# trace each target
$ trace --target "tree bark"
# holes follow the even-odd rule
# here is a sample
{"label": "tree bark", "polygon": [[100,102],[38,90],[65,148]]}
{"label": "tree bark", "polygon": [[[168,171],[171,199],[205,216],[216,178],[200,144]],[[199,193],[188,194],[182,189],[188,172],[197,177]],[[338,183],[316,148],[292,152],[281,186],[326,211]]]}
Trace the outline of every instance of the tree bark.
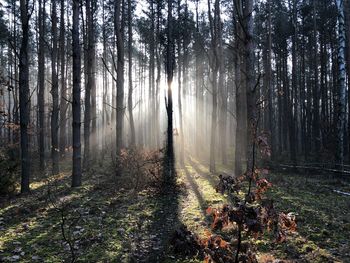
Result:
{"label": "tree bark", "polygon": [[313,41],[313,70],[314,75],[313,96],[313,105],[312,109],[313,121],[312,125],[313,148],[316,155],[316,159],[318,158],[319,154],[318,154],[320,149],[319,144],[320,146],[320,137],[319,114],[319,95],[318,72],[318,45],[317,41],[316,8],[316,0],[313,0],[313,33],[312,37]]}
{"label": "tree bark", "polygon": [[253,0],[247,0],[244,7],[243,16],[245,19],[245,44],[244,48],[245,62],[245,76],[247,107],[247,145],[248,149],[247,160],[247,171],[251,171],[253,163],[253,151],[252,147],[255,136],[254,132],[255,130],[255,125],[257,125],[256,102],[254,71],[254,53],[253,30],[253,14],[252,16],[253,8]]}
{"label": "tree bark", "polygon": [[337,132],[338,141],[337,154],[337,160],[343,170],[344,160],[344,135],[346,116],[346,93],[345,78],[346,74],[345,67],[345,39],[344,6],[344,0],[337,0],[338,14],[338,68],[339,72],[338,77],[338,89],[339,93],[338,104]]}
{"label": "tree bark", "polygon": [[210,161],[209,168],[210,172],[216,172],[216,160],[215,162],[216,150],[217,122],[217,81],[219,65],[218,50],[218,43],[219,39],[218,32],[218,23],[220,23],[218,15],[220,11],[219,6],[219,0],[215,0],[214,9],[214,21],[211,12],[211,7],[210,0],[208,0],[208,14],[210,27],[211,41],[211,49],[212,55],[209,63],[212,70],[212,77],[211,81],[212,93],[212,104],[211,125],[210,148]]}
{"label": "tree bark", "polygon": [[52,84],[51,92],[52,96],[53,104],[51,119],[51,146],[52,168],[52,174],[59,174],[59,143],[58,139],[59,119],[59,104],[58,85],[57,62],[57,19],[56,0],[52,0],[52,11],[51,15],[52,25],[52,52],[51,56]]}
{"label": "tree bark", "polygon": [[167,126],[167,134],[166,157],[166,166],[167,164],[166,171],[167,169],[166,175],[168,180],[172,180],[174,169],[174,159],[173,136],[173,109],[172,86],[174,65],[174,50],[173,29],[172,0],[168,0],[168,11],[167,15],[168,25],[167,35],[166,58],[166,62],[167,84],[167,93],[166,110],[168,119]]}
{"label": "tree bark", "polygon": [[122,0],[115,0],[115,18],[114,22],[115,30],[117,45],[117,79],[116,83],[117,89],[117,97],[116,102],[117,106],[116,127],[116,151],[118,155],[123,147],[123,127],[124,105],[124,33],[122,24],[121,17],[123,13],[123,7]]}
{"label": "tree bark", "polygon": [[65,33],[66,35],[65,28],[65,14],[64,16],[65,10],[65,0],[61,0],[60,27],[60,59],[61,87],[60,111],[60,155],[63,156],[65,152],[67,143],[67,138],[66,140],[67,135],[66,131],[67,125],[67,119],[66,119],[68,107],[67,96],[67,88],[65,76],[65,70],[66,72],[65,63],[66,63],[65,58],[66,54],[65,53]]}
{"label": "tree bark", "polygon": [[72,107],[73,117],[73,164],[72,183],[72,187],[76,187],[81,186],[81,142],[80,138],[81,118],[81,105],[80,101],[81,97],[81,92],[80,88],[81,84],[81,60],[79,38],[79,8],[80,0],[73,0],[73,17],[72,40],[73,64],[73,103]]}
{"label": "tree bark", "polygon": [[132,65],[133,65],[132,60],[133,37],[132,32],[132,7],[131,0],[128,0],[128,83],[129,87],[128,98],[128,110],[129,114],[130,132],[130,145],[131,147],[135,147],[135,129],[133,113],[133,94]]}
{"label": "tree bark", "polygon": [[[89,71],[89,82],[91,94],[91,149],[96,152],[98,146],[97,137],[97,115],[96,100],[97,96],[96,91],[96,51],[95,36],[96,32],[95,25],[94,15],[96,11],[96,1],[92,0],[89,0],[90,4],[89,10],[87,10],[89,14],[88,21],[87,20],[88,28],[88,42],[89,58],[88,58],[90,66]],[[95,159],[95,155],[91,158]]]}
{"label": "tree bark", "polygon": [[[184,58],[181,51],[182,49],[182,40],[181,42],[182,35],[179,34],[177,37],[178,60],[178,68],[177,72],[178,78],[178,96],[179,118],[179,152],[178,150],[179,158],[179,163],[182,168],[184,165],[184,140],[182,110],[182,83],[183,85],[182,78],[182,66],[184,66]],[[181,0],[178,0],[177,4],[178,4],[177,12],[178,14],[178,19],[181,24],[180,18],[181,20]]]}
{"label": "tree bark", "polygon": [[237,17],[235,19],[235,43],[236,51],[234,55],[235,65],[236,106],[236,128],[235,151],[235,175],[239,176],[243,173],[246,166],[247,152],[247,141],[246,137],[247,125],[247,113],[246,100],[245,84],[244,71],[245,65],[242,52],[244,51],[241,42],[243,35],[241,24],[238,20],[240,15],[243,11],[242,10],[242,2],[238,1],[237,5],[235,5],[235,13]]}
{"label": "tree bark", "polygon": [[84,146],[83,165],[84,169],[88,169],[90,164],[90,146],[91,110],[91,69],[92,71],[91,64],[91,57],[89,29],[91,17],[91,0],[85,0],[86,7],[85,12],[86,10],[86,18],[84,22],[83,10],[81,6],[82,28],[84,52],[84,73],[85,87],[84,110],[84,125],[83,123],[84,131]]}
{"label": "tree bark", "polygon": [[39,38],[38,61],[38,112],[39,134],[39,155],[40,169],[44,171],[45,163],[45,120],[44,122],[45,114],[45,37],[44,39],[45,33],[45,0],[39,0]]}
{"label": "tree bark", "polygon": [[28,10],[29,0],[20,0],[20,12],[22,31],[22,36],[20,52],[19,59],[19,96],[20,118],[20,131],[21,137],[20,141],[21,149],[21,193],[26,193],[30,191],[30,167],[29,144],[29,139],[28,130],[30,107],[29,108],[30,103],[29,92],[30,94],[29,83],[29,66],[28,55],[29,33],[29,23],[30,15],[28,14]]}

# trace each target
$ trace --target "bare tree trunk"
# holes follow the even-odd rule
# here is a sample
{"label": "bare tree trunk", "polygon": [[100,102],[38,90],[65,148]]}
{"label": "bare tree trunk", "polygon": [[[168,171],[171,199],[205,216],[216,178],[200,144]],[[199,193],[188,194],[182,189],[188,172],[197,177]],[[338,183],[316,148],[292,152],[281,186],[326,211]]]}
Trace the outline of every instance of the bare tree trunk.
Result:
{"label": "bare tree trunk", "polygon": [[123,147],[123,127],[124,105],[124,35],[121,17],[123,13],[123,7],[122,0],[115,0],[115,18],[114,22],[115,30],[117,45],[117,79],[116,83],[117,87],[117,97],[116,101],[117,105],[116,130],[116,151],[118,155]]}
{"label": "bare tree trunk", "polygon": [[30,15],[28,14],[28,10],[29,0],[20,0],[20,7],[22,31],[22,38],[20,51],[19,64],[19,96],[20,118],[20,127],[21,139],[20,143],[21,147],[21,193],[26,193],[30,191],[30,166],[29,145],[29,141],[28,130],[30,107],[29,108],[30,103],[29,92],[30,94],[29,85],[29,68],[28,53],[29,31],[29,23]]}
{"label": "bare tree trunk", "polygon": [[316,4],[316,0],[313,0],[313,36],[312,34],[313,42],[313,67],[314,75],[313,98],[313,121],[312,125],[313,131],[312,133],[313,137],[313,144],[314,142],[313,148],[316,155],[316,159],[318,158],[319,154],[318,155],[320,148],[319,149],[320,141],[320,137],[319,114],[319,95],[318,72],[318,58],[317,53],[318,49],[317,32]]}
{"label": "bare tree trunk", "polygon": [[253,160],[254,159],[252,146],[254,138],[255,137],[254,133],[256,122],[256,107],[255,90],[254,67],[254,53],[253,30],[253,14],[252,16],[253,8],[253,0],[247,0],[244,7],[243,16],[245,19],[245,45],[244,49],[245,61],[245,74],[246,82],[247,106],[247,144],[248,150],[247,159],[247,171],[252,170]]}
{"label": "bare tree trunk", "polygon": [[274,150],[275,152],[275,134],[274,121],[273,100],[273,87],[271,78],[272,76],[271,62],[272,42],[272,31],[271,26],[272,28],[271,15],[272,17],[271,10],[271,0],[268,0],[268,9],[269,13],[268,18],[268,25],[267,54],[267,58],[266,81],[268,97],[268,125],[270,133],[271,141],[270,139],[271,149],[271,158],[273,162],[275,155]]}
{"label": "bare tree trunk", "polygon": [[168,14],[167,18],[168,22],[167,38],[166,55],[166,62],[167,84],[168,88],[167,91],[167,96],[166,107],[168,120],[167,135],[166,155],[167,159],[166,167],[168,179],[172,179],[174,167],[174,159],[173,136],[173,109],[172,86],[174,65],[174,50],[173,29],[172,0],[168,0]]}
{"label": "bare tree trunk", "polygon": [[160,29],[161,25],[162,13],[162,6],[160,2],[158,0],[157,5],[157,13],[156,34],[156,56],[157,72],[156,83],[155,110],[155,114],[154,119],[155,117],[156,147],[160,149],[160,119],[159,121],[160,114],[159,95],[160,91],[161,71],[161,60],[160,49],[161,51],[160,42],[161,34]]}
{"label": "bare tree trunk", "polygon": [[67,88],[65,76],[65,69],[66,71],[65,64],[66,63],[65,58],[66,54],[65,53],[65,25],[64,6],[65,0],[61,0],[60,27],[60,58],[61,62],[60,66],[61,78],[61,88],[60,111],[60,155],[62,156],[64,155],[67,143],[66,137],[67,135],[66,131],[67,125],[67,118],[66,120],[68,106],[67,97]]}
{"label": "bare tree trunk", "polygon": [[[108,126],[110,125],[109,120],[108,112],[106,107],[107,101],[107,91],[109,82],[108,79],[106,67],[103,67],[103,89],[102,110],[102,124],[103,130],[102,135],[103,133],[102,148],[102,157],[106,153],[105,149],[107,148],[108,142],[107,134]],[[102,12],[103,24],[102,30],[103,52],[103,60],[105,61],[106,65],[108,65],[107,56],[107,36],[105,16],[105,5],[103,4],[102,8]],[[113,81],[112,83],[112,88],[113,86]]]}
{"label": "bare tree trunk", "polygon": [[39,149],[40,169],[44,171],[45,163],[45,123],[44,119],[45,115],[45,60],[45,41],[44,37],[45,33],[45,0],[39,0],[39,39],[38,62],[38,112],[39,134]]}
{"label": "bare tree trunk", "polygon": [[347,126],[348,132],[347,131],[348,137],[348,161],[350,164],[350,136],[349,138],[350,130],[350,1],[348,0],[344,0],[345,11],[344,9],[345,19],[346,23],[345,23],[347,42],[346,40],[347,59],[346,57],[347,65],[348,87],[348,128]]}
{"label": "bare tree trunk", "polygon": [[[289,99],[288,116],[287,118],[289,123],[289,135],[290,153],[290,157],[293,164],[296,164],[296,149],[297,143],[295,139],[295,123],[296,119],[294,115],[293,114],[293,107],[294,109],[293,100],[293,90],[297,90],[298,85],[297,78],[297,51],[296,47],[297,43],[297,10],[296,3],[297,2],[293,1],[292,14],[293,27],[292,44],[292,81],[291,94],[288,99]],[[286,75],[288,75],[288,70],[286,70]],[[288,83],[287,85],[288,89],[290,89]],[[286,95],[289,94],[289,90],[288,91]],[[289,80],[287,80],[288,82],[289,84]]]}
{"label": "bare tree trunk", "polygon": [[128,79],[129,85],[128,100],[128,110],[129,114],[130,130],[131,134],[130,139],[130,146],[133,147],[135,146],[135,130],[133,112],[133,97],[132,99],[133,93],[132,72],[132,46],[133,42],[132,29],[132,7],[131,0],[128,0],[128,61]]}
{"label": "bare tree trunk", "polygon": [[227,87],[224,82],[225,71],[224,64],[224,59],[222,33],[222,26],[220,14],[220,6],[218,5],[217,15],[218,17],[217,33],[218,37],[218,55],[217,53],[218,59],[219,74],[218,83],[218,89],[220,96],[220,104],[219,116],[220,130],[219,139],[221,151],[221,156],[222,164],[225,165],[227,164],[227,142],[226,138],[227,120],[227,96],[228,94]]}
{"label": "bare tree trunk", "polygon": [[[182,50],[181,44],[181,40],[182,36],[178,34],[177,38],[178,56],[178,71],[177,69],[178,75],[178,97],[179,117],[179,130],[180,128],[179,135],[179,152],[178,150],[179,158],[179,163],[181,167],[184,165],[184,137],[183,128],[182,107],[182,77],[182,66],[184,66],[184,59],[181,53],[181,48]],[[178,11],[178,19],[182,19],[180,18],[181,6],[181,0],[178,0],[177,4],[178,4],[177,13]]]}
{"label": "bare tree trunk", "polygon": [[80,138],[81,118],[81,107],[80,102],[81,96],[81,92],[80,88],[81,84],[81,58],[80,54],[79,33],[79,8],[80,0],[73,0],[73,17],[72,40],[73,64],[73,103],[72,107],[73,115],[73,164],[72,183],[72,187],[76,187],[81,186],[81,142]]}
{"label": "bare tree trunk", "polygon": [[152,147],[154,147],[155,143],[154,124],[155,118],[154,120],[155,114],[155,59],[155,41],[154,37],[155,23],[155,18],[154,5],[153,1],[149,1],[150,7],[150,19],[151,25],[149,39],[149,103],[149,112],[150,116],[147,129],[148,133],[148,145]]}
{"label": "bare tree trunk", "polygon": [[212,70],[212,77],[211,81],[212,91],[212,104],[211,125],[210,148],[210,163],[209,168],[210,172],[216,172],[216,164],[215,159],[216,153],[215,149],[216,149],[217,121],[217,79],[219,66],[218,65],[218,59],[217,50],[218,42],[217,27],[219,18],[217,16],[220,11],[218,11],[219,7],[219,0],[215,0],[214,21],[213,20],[211,12],[211,7],[210,0],[208,0],[208,13],[210,25],[212,57],[211,56],[210,66]]}
{"label": "bare tree trunk", "polygon": [[86,6],[86,19],[84,22],[83,10],[81,6],[82,27],[84,54],[84,73],[85,87],[84,110],[84,125],[83,123],[84,131],[84,148],[83,165],[84,169],[88,169],[90,164],[90,137],[91,115],[91,57],[90,53],[91,53],[89,40],[90,40],[88,36],[89,32],[90,19],[91,13],[91,0],[85,0]]}
{"label": "bare tree trunk", "polygon": [[51,63],[52,75],[52,88],[51,92],[52,96],[53,104],[51,119],[51,140],[52,174],[59,174],[59,151],[58,147],[59,147],[58,143],[59,115],[59,106],[58,85],[57,62],[57,19],[56,0],[52,0],[52,11],[51,15],[52,23],[52,59]]}
{"label": "bare tree trunk", "polygon": [[[89,82],[91,94],[91,114],[90,112],[91,120],[91,148],[95,153],[97,149],[97,120],[96,95],[96,50],[95,37],[96,31],[95,26],[94,15],[96,11],[96,1],[87,0],[90,5],[88,11],[89,15],[87,23],[88,27],[88,48],[89,52],[88,54],[89,58],[88,58],[90,66],[89,71]],[[95,154],[94,156],[91,158],[95,159]]]}
{"label": "bare tree trunk", "polygon": [[337,131],[338,142],[337,153],[337,159],[343,170],[344,158],[344,133],[346,117],[346,93],[345,78],[346,74],[345,67],[345,34],[344,11],[344,5],[343,0],[337,0],[338,14],[338,68],[339,72],[338,77],[338,89],[339,93],[338,104],[338,108]]}

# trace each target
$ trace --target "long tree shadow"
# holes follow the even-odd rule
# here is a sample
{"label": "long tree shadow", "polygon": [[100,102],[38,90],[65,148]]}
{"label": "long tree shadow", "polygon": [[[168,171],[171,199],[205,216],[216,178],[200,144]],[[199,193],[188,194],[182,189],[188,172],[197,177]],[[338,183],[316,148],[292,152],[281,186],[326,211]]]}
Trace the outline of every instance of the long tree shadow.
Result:
{"label": "long tree shadow", "polygon": [[135,245],[133,246],[130,261],[133,262],[163,262],[169,248],[170,240],[173,233],[180,225],[179,212],[180,197],[181,191],[177,184],[177,173],[173,162],[168,162],[164,161],[164,170],[162,184],[160,187],[159,191],[150,196],[148,202],[154,208],[151,214],[148,218],[150,222],[144,225],[142,221],[138,226],[139,230],[139,234],[136,239]]}
{"label": "long tree shadow", "polygon": [[205,171],[199,167],[200,166],[196,163],[190,158],[188,158],[188,161],[190,165],[191,165],[198,175],[204,177],[211,185],[215,190],[217,183],[217,182],[213,177],[209,171]]}
{"label": "long tree shadow", "polygon": [[200,191],[198,185],[194,180],[187,167],[185,165],[183,169],[184,170],[186,178],[189,183],[191,188],[193,191],[197,199],[201,209],[201,211],[204,216],[206,215],[205,210],[207,209],[208,205],[206,201]]}

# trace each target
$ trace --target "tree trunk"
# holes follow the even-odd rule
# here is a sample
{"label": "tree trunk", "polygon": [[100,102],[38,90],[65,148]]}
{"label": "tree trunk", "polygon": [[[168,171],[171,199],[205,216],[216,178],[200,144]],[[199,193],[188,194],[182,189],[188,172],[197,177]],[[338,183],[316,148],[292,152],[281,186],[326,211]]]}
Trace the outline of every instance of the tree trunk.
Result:
{"label": "tree trunk", "polygon": [[58,85],[57,62],[57,19],[56,0],[52,0],[52,11],[51,15],[52,25],[52,59],[51,63],[52,75],[52,88],[51,92],[52,96],[53,104],[51,119],[51,140],[52,174],[59,174],[59,147],[58,143],[59,143],[58,139],[59,119],[59,104]]}
{"label": "tree trunk", "polygon": [[43,172],[45,165],[45,120],[44,122],[45,114],[45,38],[44,40],[45,32],[45,0],[39,0],[39,38],[38,61],[38,113],[39,135],[39,156],[40,168]]}
{"label": "tree trunk", "polygon": [[166,57],[166,62],[167,84],[167,94],[166,109],[168,120],[167,125],[167,135],[166,156],[166,175],[168,180],[172,180],[174,169],[174,159],[173,136],[173,109],[172,86],[174,65],[174,52],[173,29],[172,0],[168,0],[168,12],[167,16],[168,24],[167,36]]}
{"label": "tree trunk", "polygon": [[254,159],[252,145],[253,145],[255,125],[257,125],[256,121],[256,103],[254,71],[254,54],[253,31],[253,14],[252,16],[253,8],[253,0],[247,0],[244,7],[243,16],[245,19],[245,44],[244,48],[245,60],[246,93],[247,105],[247,145],[248,149],[247,160],[247,171],[252,171],[253,159]]}
{"label": "tree trunk", "polygon": [[[183,128],[182,107],[182,67],[184,63],[184,59],[181,53],[181,48],[182,50],[181,44],[181,40],[182,36],[178,34],[177,38],[178,58],[178,71],[177,69],[178,75],[178,97],[179,117],[179,137],[178,135],[179,141],[179,152],[178,150],[179,158],[179,163],[182,168],[184,165],[184,145]],[[181,0],[178,0],[178,11],[177,9],[178,14],[178,18],[180,21],[181,17]]]}
{"label": "tree trunk", "polygon": [[346,117],[346,93],[345,78],[346,74],[345,67],[345,35],[344,12],[344,6],[343,0],[337,0],[338,14],[338,68],[339,72],[338,77],[338,89],[339,93],[338,104],[337,132],[338,141],[337,154],[337,160],[343,170],[344,160],[344,132]]}
{"label": "tree trunk", "polygon": [[60,155],[62,156],[64,155],[67,143],[67,138],[66,140],[67,135],[66,131],[67,127],[67,119],[66,119],[68,107],[67,96],[67,88],[65,76],[65,62],[66,64],[65,58],[66,54],[65,53],[65,25],[64,6],[65,0],[61,0],[60,27],[60,58],[61,62],[60,66],[61,78],[61,88],[60,111]]}
{"label": "tree trunk", "polygon": [[124,105],[124,35],[121,17],[123,13],[123,7],[122,0],[115,0],[115,18],[114,22],[117,45],[117,79],[116,83],[117,89],[117,97],[116,102],[117,106],[116,129],[116,151],[118,155],[123,147],[123,127]]}
{"label": "tree trunk", "polygon": [[80,0],[73,0],[73,17],[72,40],[73,66],[73,103],[72,107],[73,117],[73,164],[72,183],[72,187],[76,187],[81,186],[81,142],[80,138],[81,116],[81,107],[80,102],[81,96],[81,92],[80,88],[81,84],[81,58],[80,54],[79,31],[79,8]]}
{"label": "tree trunk", "polygon": [[83,165],[84,169],[88,169],[90,162],[90,137],[91,115],[91,72],[92,70],[91,59],[90,38],[89,29],[91,17],[91,0],[86,0],[86,19],[84,24],[83,8],[81,10],[82,24],[82,30],[84,46],[84,66],[85,84],[84,117],[84,152]]}
{"label": "tree trunk", "polygon": [[[293,110],[295,106],[293,102],[293,91],[297,90],[297,84],[298,86],[297,77],[297,51],[296,47],[297,43],[297,15],[296,2],[295,0],[293,1],[292,14],[293,27],[292,44],[292,81],[291,94],[289,97],[288,119],[289,125],[289,135],[290,153],[290,157],[293,164],[296,164],[296,149],[297,143],[295,139],[295,123],[296,119]],[[286,73],[287,75],[288,73],[288,69]],[[287,79],[288,83],[290,82]],[[289,85],[286,86],[289,87]]]}
{"label": "tree trunk", "polygon": [[[236,18],[235,25],[235,43],[236,51],[234,55],[235,65],[236,106],[236,128],[235,151],[235,175],[238,176],[242,175],[246,166],[247,151],[247,142],[246,138],[247,124],[247,111],[246,102],[245,81],[244,74],[241,72],[245,72],[244,67],[245,64],[243,59],[242,52],[241,39],[243,36],[243,32],[241,25],[238,20],[239,18]],[[241,1],[239,1],[236,7],[235,13],[237,17],[242,13]]]}
{"label": "tree trunk", "polygon": [[272,42],[272,31],[271,26],[272,28],[271,17],[271,7],[272,1],[268,0],[268,28],[267,49],[267,59],[266,80],[266,84],[268,91],[267,90],[268,98],[268,123],[270,134],[271,140],[270,138],[271,150],[271,160],[274,161],[275,153],[274,154],[275,148],[275,131],[274,122],[273,99],[273,87],[271,78],[272,78],[271,60]]}
{"label": "tree trunk", "polygon": [[28,0],[20,0],[20,7],[22,31],[22,38],[20,51],[19,64],[19,96],[20,118],[20,130],[21,138],[20,142],[21,148],[21,193],[26,193],[30,191],[30,167],[29,144],[29,139],[28,130],[30,107],[29,108],[30,103],[29,92],[30,94],[29,83],[29,67],[28,54],[29,32],[29,22],[30,16],[28,13]]}
{"label": "tree trunk", "polygon": [[130,146],[133,147],[135,146],[135,130],[133,112],[133,97],[132,99],[133,93],[132,72],[132,46],[133,42],[132,27],[132,7],[131,0],[128,0],[128,61],[128,82],[129,87],[128,98],[128,110],[129,114],[130,130],[131,135],[130,138]]}
{"label": "tree trunk", "polygon": [[215,159],[216,153],[215,149],[216,149],[217,124],[217,81],[219,65],[218,50],[218,43],[219,39],[218,32],[218,23],[220,23],[218,16],[220,12],[219,5],[220,7],[219,0],[215,0],[214,9],[214,22],[212,17],[211,10],[210,1],[208,0],[208,15],[210,24],[211,44],[211,48],[212,56],[209,63],[212,70],[212,78],[211,82],[212,90],[212,104],[211,125],[210,148],[210,161],[209,168],[210,172],[216,172],[216,164]]}
{"label": "tree trunk", "polygon": [[348,161],[350,164],[350,136],[349,138],[350,130],[350,0],[344,0],[345,11],[344,9],[344,11],[346,24],[345,23],[346,33],[346,38],[347,36],[346,43],[346,47],[347,55],[346,59],[347,63],[347,67],[348,85],[348,128],[347,126],[348,132],[347,130],[348,138]]}
{"label": "tree trunk", "polygon": [[[88,27],[88,46],[89,54],[88,52],[89,68],[89,75],[88,75],[91,94],[91,110],[90,114],[91,120],[91,136],[90,140],[91,148],[95,153],[98,149],[97,136],[97,115],[96,100],[97,96],[96,91],[96,52],[95,36],[96,32],[95,27],[94,15],[96,11],[96,2],[92,0],[88,0],[90,5],[87,11],[89,14],[87,23]],[[95,155],[91,158],[95,159]]]}
{"label": "tree trunk", "polygon": [[319,115],[319,95],[318,72],[318,57],[317,53],[318,49],[317,35],[316,14],[316,0],[313,0],[313,36],[312,34],[313,42],[313,70],[314,75],[313,96],[313,105],[312,109],[313,113],[313,122],[312,126],[313,144],[314,153],[316,154],[316,159],[318,159],[319,152],[320,138]]}

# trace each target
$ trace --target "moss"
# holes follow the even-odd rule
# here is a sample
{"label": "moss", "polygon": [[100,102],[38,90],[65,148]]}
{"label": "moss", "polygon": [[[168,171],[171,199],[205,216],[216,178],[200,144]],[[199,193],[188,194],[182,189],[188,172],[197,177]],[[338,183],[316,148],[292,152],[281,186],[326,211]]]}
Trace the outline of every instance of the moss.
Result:
{"label": "moss", "polygon": [[[137,192],[117,188],[118,183],[102,173],[103,166],[96,168],[96,172],[84,176],[84,186],[73,190],[69,188],[70,178],[70,165],[63,165],[67,169],[53,179],[58,183],[57,194],[59,198],[64,198],[70,205],[71,209],[78,209],[83,216],[77,225],[85,230],[76,235],[79,241],[79,262],[131,262],[137,251],[145,250],[145,255],[165,251],[166,257],[163,262],[169,263],[182,262],[202,262],[196,258],[182,258],[173,254],[168,246],[168,238],[179,223],[184,223],[191,230],[203,237],[212,220],[204,213],[208,206],[220,206],[227,202],[227,197],[215,192],[215,188],[218,178],[216,174],[211,174],[205,165],[193,159],[183,169],[179,169],[177,181],[182,191],[171,195],[161,195],[149,189]],[[277,211],[297,212],[298,232],[290,236],[286,243],[274,244],[272,233],[266,234],[254,241],[259,252],[273,254],[274,258],[293,260],[304,262],[317,262],[350,261],[349,246],[350,227],[347,210],[349,197],[334,194],[329,188],[338,185],[321,177],[306,179],[300,175],[271,174],[270,179],[275,186],[267,195],[274,199]],[[15,248],[20,247],[25,254],[20,258],[20,262],[33,262],[32,258],[37,256],[48,262],[61,262],[68,259],[69,251],[64,250],[60,228],[60,216],[47,201],[45,180],[44,176],[36,175],[32,187],[34,194],[26,197],[18,197],[0,205],[1,230],[0,243],[1,257],[13,256]],[[235,237],[235,228],[221,232],[228,237]],[[228,172],[225,167],[218,166],[218,172]],[[347,187],[345,183],[341,187]]]}

